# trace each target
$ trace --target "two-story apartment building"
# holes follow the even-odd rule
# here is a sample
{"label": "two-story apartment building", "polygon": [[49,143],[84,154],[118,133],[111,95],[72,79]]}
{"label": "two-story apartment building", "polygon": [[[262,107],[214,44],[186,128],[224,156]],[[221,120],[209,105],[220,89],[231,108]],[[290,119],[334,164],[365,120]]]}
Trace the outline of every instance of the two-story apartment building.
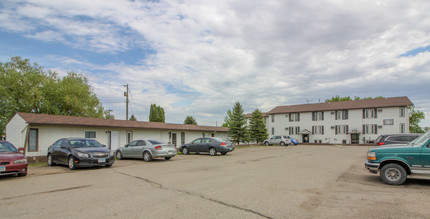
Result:
{"label": "two-story apartment building", "polygon": [[266,126],[270,136],[275,135],[287,135],[299,140],[300,142],[319,143],[346,144],[360,144],[367,143],[376,139],[379,135],[384,134],[409,133],[409,106],[413,105],[408,97],[395,97],[391,98],[387,98],[356,100],[335,102],[281,106],[276,107],[265,114]]}

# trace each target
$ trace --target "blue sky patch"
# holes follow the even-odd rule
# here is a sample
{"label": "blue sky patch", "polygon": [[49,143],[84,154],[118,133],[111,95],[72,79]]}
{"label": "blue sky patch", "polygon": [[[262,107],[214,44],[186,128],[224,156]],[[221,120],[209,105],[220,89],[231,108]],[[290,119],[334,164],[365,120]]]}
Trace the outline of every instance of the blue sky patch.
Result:
{"label": "blue sky patch", "polygon": [[430,45],[429,45],[425,47],[419,47],[411,50],[405,53],[400,55],[399,57],[415,56],[420,53],[426,52],[430,52]]}

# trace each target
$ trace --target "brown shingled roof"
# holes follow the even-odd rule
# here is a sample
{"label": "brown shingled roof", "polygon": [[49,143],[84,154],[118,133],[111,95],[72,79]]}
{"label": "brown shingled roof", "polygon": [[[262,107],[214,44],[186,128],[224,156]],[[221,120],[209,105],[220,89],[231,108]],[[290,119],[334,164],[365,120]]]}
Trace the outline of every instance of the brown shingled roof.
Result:
{"label": "brown shingled roof", "polygon": [[131,121],[123,120],[117,120],[97,118],[81,117],[72,116],[52,115],[44,114],[28,113],[24,113],[20,112],[16,114],[21,116],[28,124],[33,125],[50,125],[73,126],[81,126],[104,127],[126,128],[143,129],[160,129],[175,130],[198,131],[209,131],[228,132],[228,128],[224,127],[203,126],[183,124],[160,123],[154,122]]}
{"label": "brown shingled roof", "polygon": [[329,102],[310,104],[293,105],[285,106],[280,106],[276,107],[266,114],[279,114],[288,113],[305,112],[324,111],[339,110],[354,109],[377,108],[391,107],[406,106],[410,106],[414,104],[406,97],[393,97],[391,98],[385,98],[369,99],[357,100],[345,101],[333,102]]}

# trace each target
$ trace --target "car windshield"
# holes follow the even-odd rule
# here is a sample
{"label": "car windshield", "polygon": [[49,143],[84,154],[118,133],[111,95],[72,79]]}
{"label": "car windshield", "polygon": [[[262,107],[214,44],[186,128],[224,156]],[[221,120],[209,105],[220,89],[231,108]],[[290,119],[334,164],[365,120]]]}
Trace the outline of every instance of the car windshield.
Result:
{"label": "car windshield", "polygon": [[150,143],[154,145],[159,144],[164,144],[165,142],[157,140],[148,140]]}
{"label": "car windshield", "polygon": [[425,133],[424,135],[422,135],[411,142],[411,145],[416,145],[421,146],[429,140],[430,136],[430,132]]}
{"label": "car windshield", "polygon": [[10,143],[6,142],[0,142],[0,152],[15,152],[19,151]]}
{"label": "car windshield", "polygon": [[102,145],[98,142],[96,140],[80,139],[78,140],[70,140],[70,143],[71,147],[75,148],[84,147],[102,147]]}

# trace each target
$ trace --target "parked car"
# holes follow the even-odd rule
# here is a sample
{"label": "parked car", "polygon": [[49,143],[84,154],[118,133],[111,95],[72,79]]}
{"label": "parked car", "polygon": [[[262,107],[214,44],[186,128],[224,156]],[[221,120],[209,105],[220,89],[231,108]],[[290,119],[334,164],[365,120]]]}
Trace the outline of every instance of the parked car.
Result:
{"label": "parked car", "polygon": [[288,136],[274,135],[276,136],[273,136],[269,139],[264,140],[263,143],[264,144],[268,146],[269,145],[279,145],[284,146],[291,145],[292,143],[291,138]]}
{"label": "parked car", "polygon": [[0,141],[0,176],[7,175],[12,175],[25,176],[27,175],[27,171],[28,163],[26,157],[22,154],[23,148],[21,148],[17,149],[13,144],[7,141]]}
{"label": "parked car", "polygon": [[117,149],[116,154],[117,159],[120,160],[126,158],[143,158],[143,160],[147,162],[152,161],[153,158],[157,158],[161,157],[165,159],[165,160],[169,160],[177,154],[177,150],[173,144],[169,144],[161,141],[155,140],[135,140],[124,146]]}
{"label": "parked car", "polygon": [[49,167],[57,164],[66,165],[72,170],[78,167],[105,166],[108,167],[112,166],[115,160],[114,152],[109,149],[104,145],[93,139],[81,138],[63,138],[58,140],[52,145],[48,149],[47,158]]}
{"label": "parked car", "polygon": [[403,184],[407,178],[407,175],[418,176],[423,176],[430,177],[430,172],[429,168],[430,164],[430,132],[428,132],[409,143],[401,145],[390,145],[372,148],[367,151],[367,161],[365,162],[365,166],[371,174],[372,173],[376,174],[379,172],[381,180],[387,184],[396,185]]}
{"label": "parked car", "polygon": [[191,143],[185,144],[180,147],[180,151],[185,155],[186,155],[193,152],[198,153],[208,153],[212,156],[215,156],[218,152],[222,154],[223,155],[227,154],[228,152],[232,152],[235,148],[233,144],[232,143],[221,138],[215,137],[206,137],[204,138],[198,138],[192,141]]}
{"label": "parked car", "polygon": [[384,145],[399,144],[403,144],[408,143],[414,140],[423,134],[416,134],[412,133],[410,134],[395,134],[381,135],[376,139],[374,143],[379,146]]}

